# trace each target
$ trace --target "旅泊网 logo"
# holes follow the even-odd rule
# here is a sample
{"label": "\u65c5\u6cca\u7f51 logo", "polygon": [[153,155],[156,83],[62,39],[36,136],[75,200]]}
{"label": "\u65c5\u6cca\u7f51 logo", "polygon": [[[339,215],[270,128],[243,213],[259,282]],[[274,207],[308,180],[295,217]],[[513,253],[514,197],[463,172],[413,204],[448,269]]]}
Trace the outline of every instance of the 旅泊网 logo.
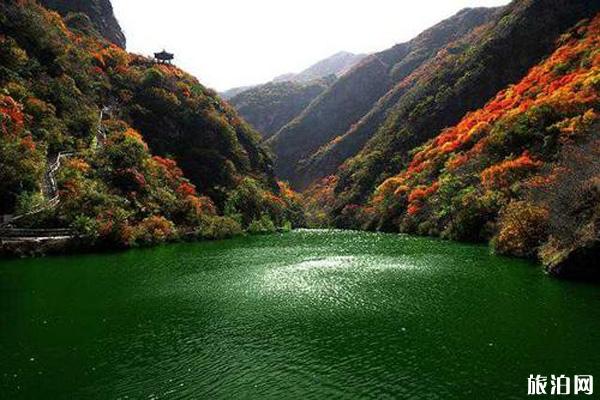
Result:
{"label": "\u65c5\u6cca\u7f51 logo", "polygon": [[562,375],[550,375],[550,377],[541,375],[535,375],[531,374],[528,379],[528,395],[532,396],[539,395],[593,395],[593,375],[576,375],[573,377]]}

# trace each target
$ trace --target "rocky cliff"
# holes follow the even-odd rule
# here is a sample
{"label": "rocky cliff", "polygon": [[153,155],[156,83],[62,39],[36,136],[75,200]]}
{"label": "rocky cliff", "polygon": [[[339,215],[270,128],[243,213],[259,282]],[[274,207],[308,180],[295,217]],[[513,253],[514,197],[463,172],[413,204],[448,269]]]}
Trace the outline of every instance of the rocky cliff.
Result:
{"label": "rocky cliff", "polygon": [[86,15],[90,20],[92,24],[99,33],[108,40],[122,48],[126,48],[126,38],[114,14],[110,0],[40,0],[40,4],[48,8],[56,11],[68,19],[70,14],[80,13]]}

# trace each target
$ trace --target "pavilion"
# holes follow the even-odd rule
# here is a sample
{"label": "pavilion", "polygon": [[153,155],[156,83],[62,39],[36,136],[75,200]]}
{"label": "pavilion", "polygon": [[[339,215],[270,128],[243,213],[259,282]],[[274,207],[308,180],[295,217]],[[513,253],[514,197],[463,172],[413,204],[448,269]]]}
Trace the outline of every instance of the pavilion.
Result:
{"label": "pavilion", "polygon": [[155,60],[157,63],[164,64],[171,64],[173,59],[174,59],[174,54],[166,52],[164,49],[163,51],[158,53],[154,53]]}

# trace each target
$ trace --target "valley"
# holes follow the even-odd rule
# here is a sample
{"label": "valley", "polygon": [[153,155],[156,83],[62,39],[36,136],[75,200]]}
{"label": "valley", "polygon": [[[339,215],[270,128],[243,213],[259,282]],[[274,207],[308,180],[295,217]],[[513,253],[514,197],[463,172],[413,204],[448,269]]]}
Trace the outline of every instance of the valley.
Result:
{"label": "valley", "polygon": [[[228,238],[243,233],[265,233],[304,227],[349,229],[436,236],[446,239],[490,244],[497,253],[538,260],[555,276],[594,279],[598,271],[589,265],[600,244],[597,178],[599,4],[591,0],[516,0],[500,8],[467,8],[423,31],[413,39],[372,54],[337,53],[296,74],[284,74],[263,85],[235,89],[221,96],[175,65],[126,51],[126,41],[108,0],[86,3],[32,2],[2,4],[1,66],[2,164],[0,207],[5,232],[63,229],[72,232],[80,249],[131,248],[181,240]],[[44,196],[44,176],[60,153],[73,154],[52,174],[56,196]],[[32,250],[3,246],[3,253],[27,255]],[[113,111],[103,119],[96,118],[104,107]],[[101,123],[104,139],[96,138]]]}

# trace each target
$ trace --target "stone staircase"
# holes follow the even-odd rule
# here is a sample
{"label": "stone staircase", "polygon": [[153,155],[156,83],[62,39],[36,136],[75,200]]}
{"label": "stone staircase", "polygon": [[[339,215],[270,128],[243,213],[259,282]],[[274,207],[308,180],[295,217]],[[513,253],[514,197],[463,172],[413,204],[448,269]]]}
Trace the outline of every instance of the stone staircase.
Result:
{"label": "stone staircase", "polygon": [[55,240],[69,239],[73,237],[73,233],[71,229],[29,229],[9,228],[0,229],[0,242],[3,243],[17,242]]}
{"label": "stone staircase", "polygon": [[[4,243],[8,241],[17,242],[17,241],[34,240],[63,239],[73,237],[73,232],[69,229],[21,229],[16,227],[17,223],[25,218],[56,207],[60,202],[60,198],[57,181],[57,174],[65,160],[78,154],[78,152],[61,152],[48,160],[47,166],[41,186],[41,191],[46,201],[41,205],[23,214],[10,216],[6,216],[0,224],[0,242]],[[104,116],[112,112],[109,107],[103,107],[100,112],[98,128],[95,137],[97,145],[100,147],[104,145],[107,139],[106,130],[103,124]]]}

